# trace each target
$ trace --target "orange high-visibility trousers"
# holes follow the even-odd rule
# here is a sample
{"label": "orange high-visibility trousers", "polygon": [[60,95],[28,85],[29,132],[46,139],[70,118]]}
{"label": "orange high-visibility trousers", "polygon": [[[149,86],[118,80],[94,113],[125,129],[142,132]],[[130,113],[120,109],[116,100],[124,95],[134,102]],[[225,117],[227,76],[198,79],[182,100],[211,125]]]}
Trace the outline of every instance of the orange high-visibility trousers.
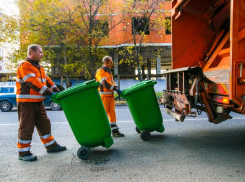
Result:
{"label": "orange high-visibility trousers", "polygon": [[115,124],[114,123],[116,124],[116,119],[115,106],[115,102],[113,94],[112,96],[107,96],[101,95],[101,97],[105,110],[111,124]]}

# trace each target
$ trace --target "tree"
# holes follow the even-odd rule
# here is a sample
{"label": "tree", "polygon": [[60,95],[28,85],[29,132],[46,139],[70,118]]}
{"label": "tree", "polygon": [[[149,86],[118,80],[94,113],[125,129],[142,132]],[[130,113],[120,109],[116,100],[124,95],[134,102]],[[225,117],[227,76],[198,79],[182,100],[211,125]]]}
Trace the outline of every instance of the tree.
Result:
{"label": "tree", "polygon": [[[11,60],[6,62],[4,62],[4,66],[10,71],[8,73],[4,75],[3,80],[9,80],[10,77],[13,77],[16,70],[16,64],[13,64],[11,61],[14,59],[12,55],[10,54],[9,54],[12,50],[17,48],[19,39],[18,28],[18,23],[16,15],[11,15],[5,14],[0,8],[0,45],[6,48],[6,50],[8,50],[8,52],[3,53],[5,54],[4,56],[7,60]],[[2,61],[3,57],[0,57],[0,61]]]}
{"label": "tree", "polygon": [[[138,77],[141,82],[143,80],[141,72],[141,63],[143,58],[141,54],[142,46],[143,48],[143,43],[148,41],[147,39],[147,35],[149,35],[152,28],[156,29],[157,27],[161,29],[163,28],[162,23],[158,17],[162,17],[164,13],[164,2],[161,0],[125,0],[124,8],[123,13],[125,15],[124,22],[124,29],[126,34],[130,36],[131,36],[131,40],[133,41],[133,46],[127,47],[126,50],[130,53],[134,53],[133,59],[137,66],[138,70]],[[127,60],[128,63],[131,60]]]}
{"label": "tree", "polygon": [[[108,33],[120,23],[120,21],[115,21],[113,14],[117,10],[115,9],[116,3],[111,2],[110,4],[104,0],[90,0],[70,1],[48,0],[43,0],[32,2],[27,2],[24,0],[20,0],[19,5],[22,10],[21,13],[21,41],[23,50],[25,50],[28,44],[35,43],[43,45],[48,53],[44,60],[52,61],[53,64],[58,61],[57,67],[61,69],[67,80],[69,82],[71,76],[81,74],[81,73],[88,78],[94,78],[96,68],[98,67],[97,61],[106,54],[106,50],[98,48],[102,43],[108,41]],[[62,59],[62,65],[60,63]]]}

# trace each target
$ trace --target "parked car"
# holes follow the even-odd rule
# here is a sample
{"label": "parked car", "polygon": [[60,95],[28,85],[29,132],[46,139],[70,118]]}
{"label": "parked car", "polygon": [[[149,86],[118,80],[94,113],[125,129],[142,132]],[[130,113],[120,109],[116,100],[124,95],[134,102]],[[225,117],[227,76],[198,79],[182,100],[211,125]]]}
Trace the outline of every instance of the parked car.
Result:
{"label": "parked car", "polygon": [[[13,107],[17,106],[16,99],[16,87],[14,86],[0,86],[0,110],[3,112],[7,112],[11,111]],[[48,106],[53,110],[58,110],[62,109],[60,105],[52,101],[50,96],[46,96],[46,99],[43,101],[44,105],[44,106]],[[60,90],[64,90],[63,86],[57,85],[58,86]]]}

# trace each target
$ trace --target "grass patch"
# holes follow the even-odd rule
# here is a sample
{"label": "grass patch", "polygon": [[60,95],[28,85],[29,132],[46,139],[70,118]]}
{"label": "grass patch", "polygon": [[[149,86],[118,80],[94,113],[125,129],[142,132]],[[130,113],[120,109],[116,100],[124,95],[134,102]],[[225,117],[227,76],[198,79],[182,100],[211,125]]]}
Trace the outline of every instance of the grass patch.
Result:
{"label": "grass patch", "polygon": [[161,92],[156,92],[156,96],[158,101],[160,98],[161,96],[162,98],[163,93]]}

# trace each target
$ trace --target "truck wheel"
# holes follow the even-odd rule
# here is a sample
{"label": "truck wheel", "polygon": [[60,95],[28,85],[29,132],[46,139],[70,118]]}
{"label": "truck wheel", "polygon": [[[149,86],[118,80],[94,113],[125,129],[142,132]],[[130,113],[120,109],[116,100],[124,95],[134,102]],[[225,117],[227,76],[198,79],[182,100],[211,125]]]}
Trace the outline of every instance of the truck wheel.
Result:
{"label": "truck wheel", "polygon": [[149,140],[150,136],[151,136],[149,131],[143,130],[145,131],[142,131],[140,136],[143,141],[145,141]]}
{"label": "truck wheel", "polygon": [[0,103],[0,110],[3,112],[8,112],[12,110],[13,105],[11,104],[12,103],[6,100],[2,101]]}
{"label": "truck wheel", "polygon": [[136,127],[135,129],[137,133],[141,133],[141,131]]}
{"label": "truck wheel", "polygon": [[83,147],[79,148],[78,152],[77,150],[77,155],[80,159],[85,160],[89,158],[91,154],[91,149],[90,148],[86,146],[81,146]]}

